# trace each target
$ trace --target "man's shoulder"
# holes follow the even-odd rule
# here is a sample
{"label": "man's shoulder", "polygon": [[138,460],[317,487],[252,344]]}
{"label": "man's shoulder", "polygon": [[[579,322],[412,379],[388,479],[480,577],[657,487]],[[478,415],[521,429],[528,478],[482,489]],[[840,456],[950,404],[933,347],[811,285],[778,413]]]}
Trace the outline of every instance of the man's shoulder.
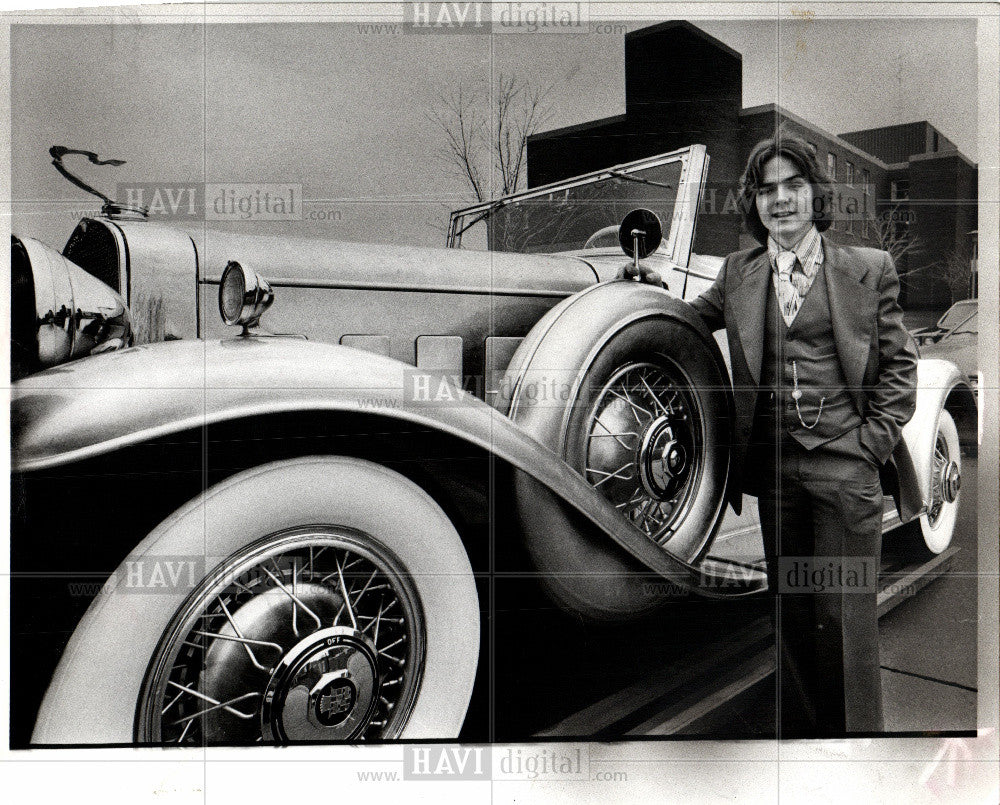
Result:
{"label": "man's shoulder", "polygon": [[857,262],[872,266],[882,266],[889,256],[886,251],[872,247],[837,244],[825,238],[823,242],[825,249],[838,251],[844,258],[853,260]]}
{"label": "man's shoulder", "polygon": [[871,247],[836,244],[824,238],[824,247],[826,251],[826,259],[833,259],[842,265],[852,265],[855,270],[867,275],[865,283],[871,282],[875,284],[892,263],[891,257],[886,251]]}
{"label": "man's shoulder", "polygon": [[734,266],[741,266],[755,259],[766,252],[766,248],[760,245],[757,245],[738,251],[730,253],[725,259],[728,264]]}
{"label": "man's shoulder", "polygon": [[831,244],[827,241],[826,245],[830,245],[850,255],[873,262],[882,262],[887,255],[886,251],[876,248],[864,246],[855,246],[836,244]]}

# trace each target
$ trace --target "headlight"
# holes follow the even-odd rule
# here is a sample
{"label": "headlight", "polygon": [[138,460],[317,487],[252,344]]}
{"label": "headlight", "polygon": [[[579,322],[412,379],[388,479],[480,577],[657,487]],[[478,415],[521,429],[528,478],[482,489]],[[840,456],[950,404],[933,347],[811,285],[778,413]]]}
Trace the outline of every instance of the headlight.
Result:
{"label": "headlight", "polygon": [[128,309],[120,295],[77,265],[49,247],[33,239],[13,237],[11,257],[11,342],[12,378],[17,379],[39,370],[80,357],[128,346],[132,339],[132,325]]}
{"label": "headlight", "polygon": [[230,261],[225,268],[220,282],[219,295],[219,307],[221,318],[226,325],[241,325],[245,335],[248,328],[257,326],[262,315],[274,300],[274,294],[269,284],[254,271],[235,261]]}

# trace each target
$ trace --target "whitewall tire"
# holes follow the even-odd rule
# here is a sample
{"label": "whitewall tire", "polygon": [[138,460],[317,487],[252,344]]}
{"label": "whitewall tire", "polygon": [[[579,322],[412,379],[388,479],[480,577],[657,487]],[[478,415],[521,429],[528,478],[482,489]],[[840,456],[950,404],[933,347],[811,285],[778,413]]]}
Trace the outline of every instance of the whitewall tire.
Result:
{"label": "whitewall tire", "polygon": [[[462,727],[477,671],[480,630],[478,600],[470,564],[459,535],[436,503],[414,483],[381,465],[347,457],[311,457],[267,464],[228,478],[176,511],[138,545],[88,610],[68,644],[42,704],[32,739],[34,744],[241,743],[383,739],[454,739]],[[166,586],[142,583],[159,567]]]}

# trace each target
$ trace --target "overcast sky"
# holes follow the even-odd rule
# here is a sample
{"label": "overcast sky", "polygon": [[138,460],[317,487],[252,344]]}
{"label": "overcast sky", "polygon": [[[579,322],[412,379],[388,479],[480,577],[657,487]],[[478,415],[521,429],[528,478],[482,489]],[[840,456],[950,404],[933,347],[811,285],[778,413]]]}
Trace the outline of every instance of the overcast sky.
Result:
{"label": "overcast sky", "polygon": [[[62,179],[49,164],[48,147],[56,143],[127,160],[126,167],[81,169],[98,187],[113,189],[115,182],[299,182],[313,209],[338,211],[332,220],[257,225],[261,230],[383,242],[441,244],[448,210],[470,202],[467,188],[435,159],[442,139],[426,115],[441,87],[461,82],[485,91],[492,71],[553,83],[551,128],[624,113],[624,39],[622,35],[415,36],[363,34],[352,24],[175,25],[23,26],[12,30],[12,183],[15,230],[61,247],[75,222],[74,209],[90,207],[89,197]],[[927,119],[976,161],[977,65],[974,21],[939,19],[878,21],[699,21],[697,25],[743,54],[744,106],[775,102],[833,133]]]}

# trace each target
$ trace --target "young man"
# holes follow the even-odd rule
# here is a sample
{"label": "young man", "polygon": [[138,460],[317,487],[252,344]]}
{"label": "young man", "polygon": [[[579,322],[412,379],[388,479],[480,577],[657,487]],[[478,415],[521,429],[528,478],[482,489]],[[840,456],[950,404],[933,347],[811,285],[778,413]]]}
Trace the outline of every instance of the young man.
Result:
{"label": "young man", "polygon": [[890,255],[874,249],[838,246],[820,234],[831,226],[827,197],[830,189],[812,146],[794,137],[778,136],[754,147],[741,181],[741,209],[746,227],[762,246],[728,255],[713,287],[692,303],[711,330],[727,330],[736,402],[734,459],[742,470],[742,490],[758,497],[770,589],[775,597],[775,623],[778,648],[778,734],[783,737],[879,732],[883,729],[876,604],[883,503],[881,476],[892,493],[896,470],[890,457],[916,402],[916,354],[905,328],[897,298],[899,283]]}

